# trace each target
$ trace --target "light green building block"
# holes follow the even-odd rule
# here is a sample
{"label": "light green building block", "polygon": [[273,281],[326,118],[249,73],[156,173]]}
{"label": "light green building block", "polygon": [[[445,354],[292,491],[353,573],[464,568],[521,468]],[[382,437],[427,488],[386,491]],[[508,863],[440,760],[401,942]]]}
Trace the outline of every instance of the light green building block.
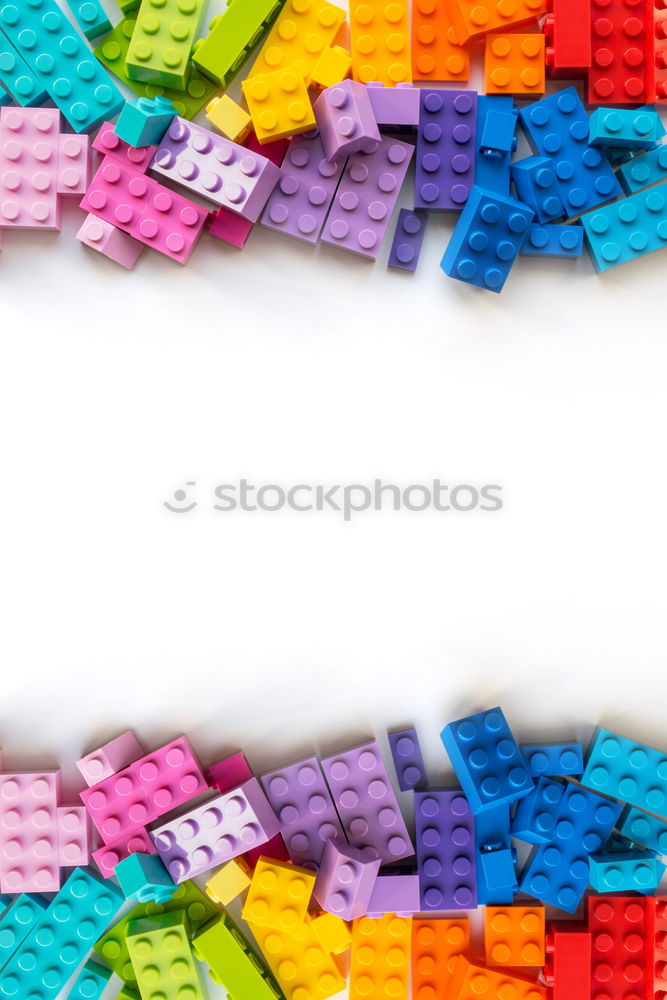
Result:
{"label": "light green building block", "polygon": [[191,52],[206,5],[206,0],[142,0],[137,17],[126,60],[127,74],[132,79],[167,86],[184,91],[188,78]]}
{"label": "light green building block", "polygon": [[192,56],[193,61],[202,73],[225,88],[244,64],[253,46],[258,42],[264,31],[277,16],[284,0],[231,0],[223,13],[213,18],[209,27],[209,34],[195,43]]}
{"label": "light green building block", "polygon": [[214,983],[223,987],[234,1000],[284,1000],[283,995],[272,976],[265,968],[229,915],[225,911],[207,925],[194,937],[192,944],[195,955],[209,967],[209,974]]}
{"label": "light green building block", "polygon": [[191,949],[187,917],[184,910],[131,921],[128,927],[127,943],[142,1000],[206,1000],[198,968]]}

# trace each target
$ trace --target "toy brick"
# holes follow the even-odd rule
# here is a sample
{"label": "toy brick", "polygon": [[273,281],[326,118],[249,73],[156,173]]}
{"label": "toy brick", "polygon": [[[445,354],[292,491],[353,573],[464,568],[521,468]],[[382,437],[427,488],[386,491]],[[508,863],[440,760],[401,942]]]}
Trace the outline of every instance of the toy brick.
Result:
{"label": "toy brick", "polygon": [[60,230],[61,208],[58,192],[58,174],[59,114],[56,109],[5,107],[0,112],[0,228]]}
{"label": "toy brick", "polygon": [[410,20],[407,0],[399,0],[389,5],[382,0],[352,0],[349,12],[353,78],[362,83],[377,81],[391,87],[401,82],[412,82]]}
{"label": "toy brick", "polygon": [[243,859],[239,857],[231,860],[221,867],[206,883],[205,887],[207,895],[218,905],[226,906],[248,889],[251,883],[251,872],[249,867]]}
{"label": "toy brick", "polygon": [[545,987],[531,979],[502,970],[488,968],[472,963],[465,956],[461,955],[455,959],[449,985],[450,995],[458,1000],[478,1000],[482,996],[491,997],[512,996],[513,1000],[547,1000],[547,991]]}
{"label": "toy brick", "polygon": [[327,1000],[345,988],[345,982],[332,955],[323,947],[313,928],[311,918],[307,916],[294,933],[287,933],[273,929],[251,925],[251,931],[271,971],[288,1000]]}
{"label": "toy brick", "polygon": [[241,86],[252,121],[255,134],[261,144],[281,138],[286,138],[312,129],[316,123],[304,77],[292,68],[284,68],[271,73],[253,76],[243,81]]}
{"label": "toy brick", "polygon": [[[142,243],[137,241],[111,224],[91,214],[88,214],[76,236],[80,242],[126,268],[132,269],[145,248]],[[107,871],[97,856],[96,863],[105,877],[109,877],[113,872],[113,867]],[[94,853],[94,855],[103,855],[107,853],[107,846]]]}
{"label": "toy brick", "polygon": [[67,1000],[100,1000],[112,974],[111,970],[104,967],[93,960],[88,960],[81,971],[68,995]]}
{"label": "toy brick", "polygon": [[[414,850],[376,740],[361,746],[323,759],[322,766],[347,838],[352,845],[360,849],[372,848],[384,864],[414,855]],[[348,163],[357,158],[365,154],[355,154]]]}
{"label": "toy brick", "polygon": [[391,130],[416,129],[419,123],[420,90],[411,83],[400,83],[393,87],[388,87],[377,81],[371,81],[366,86],[374,117],[379,127]]}
{"label": "toy brick", "polygon": [[[428,784],[423,757],[415,727],[388,734],[388,740],[400,790],[406,791],[424,787]],[[390,266],[404,267],[410,270],[415,269],[425,230],[426,216],[403,209],[400,212],[389,262]],[[403,249],[406,243],[410,252]]]}
{"label": "toy brick", "polygon": [[385,1000],[389,995],[395,1000],[409,1000],[412,918],[399,918],[391,913],[379,919],[362,917],[354,921],[352,927],[352,945],[350,967],[349,1000]]}
{"label": "toy brick", "polygon": [[22,106],[39,106],[44,104],[50,97],[28,65],[11,43],[4,35],[0,35],[0,81],[15,101]]}
{"label": "toy brick", "polygon": [[[151,146],[139,148],[132,147],[116,134],[114,126],[108,122],[104,122],[93,142],[93,146],[101,155],[119,162],[141,173],[146,173],[157,147]],[[120,765],[107,774],[104,766],[105,773],[97,780],[100,781],[125,768],[143,756],[144,752],[136,740],[133,733],[128,732],[117,739],[123,740],[126,736],[131,738],[127,746],[127,755],[120,752],[115,755],[115,759],[119,762],[126,756],[131,758],[127,764]],[[104,754],[105,748],[101,748],[100,754]],[[132,740],[136,746],[132,748]],[[94,757],[95,762],[99,759]]]}
{"label": "toy brick", "polygon": [[540,778],[537,782],[535,789],[518,803],[512,820],[511,829],[512,836],[525,842],[536,845],[548,842],[552,836],[557,815],[565,790],[565,785],[547,778]]}
{"label": "toy brick", "polygon": [[232,212],[225,207],[221,207],[217,211],[210,214],[207,224],[207,233],[239,249],[243,248],[247,239],[255,224],[249,220]]}
{"label": "toy brick", "polygon": [[[85,238],[81,241],[97,250],[99,244],[104,248],[99,251],[125,266],[131,268],[141,252],[145,249],[143,245],[126,234],[93,215],[89,215],[84,226],[88,223]],[[104,878],[109,878],[115,874],[115,867],[125,858],[134,853],[156,853],[155,847],[147,831],[141,829],[116,842],[104,845],[93,852],[93,858]],[[98,223],[102,228],[102,235],[99,239],[92,223]],[[111,229],[113,233],[107,233],[107,229]],[[126,239],[129,245],[123,244]],[[83,238],[78,233],[78,238]]]}
{"label": "toy brick", "polygon": [[179,737],[132,764],[131,767],[138,775],[141,786],[155,815],[160,816],[184,804],[194,797],[209,789],[201,767],[187,738]]}
{"label": "toy brick", "polygon": [[72,805],[57,807],[56,814],[58,848],[58,862],[61,867],[75,867],[88,865],[90,861],[91,839],[87,814],[84,806]]}
{"label": "toy brick", "polygon": [[592,105],[603,104],[641,104],[647,97],[645,73],[645,31],[643,11],[633,0],[591,0],[591,64],[588,74],[588,103]]}
{"label": "toy brick", "polygon": [[322,238],[324,242],[372,259],[376,259],[386,232],[413,154],[413,146],[390,137],[383,137],[377,151],[371,154],[357,153],[348,159],[330,212],[326,222]]}
{"label": "toy brick", "polygon": [[517,143],[515,133],[517,115],[513,109],[502,110],[487,103],[485,106],[486,112],[478,132],[479,139],[478,148],[485,157],[501,157],[515,151]]}
{"label": "toy brick", "polygon": [[[518,887],[515,870],[516,852],[511,845],[510,832],[510,810],[508,804],[497,808],[481,812],[476,815],[474,824],[476,856],[477,888],[478,901],[480,904],[505,905],[513,903]],[[519,806],[530,797],[521,800]]]}
{"label": "toy brick", "polygon": [[323,909],[347,920],[366,915],[381,862],[379,858],[370,858],[367,853],[340,841],[330,839],[326,844],[313,891],[314,897]]}
{"label": "toy brick", "polygon": [[493,96],[479,95],[477,102],[477,130],[475,144],[474,176],[476,185],[508,197],[510,192],[510,168],[511,154],[516,150],[517,140],[515,136],[518,111],[511,96]]}
{"label": "toy brick", "polygon": [[[450,723],[441,733],[441,738],[473,813],[514,801],[528,794],[535,786],[526,768],[510,728],[500,706]],[[503,235],[504,239],[511,240],[513,236],[522,238],[533,213],[524,207],[507,199],[487,199],[484,192],[475,191],[476,197],[461,217],[459,225],[464,223],[464,216],[476,216],[478,204],[481,222],[491,227],[499,219],[510,235]],[[504,219],[502,211],[489,213],[493,218],[485,218],[485,208],[496,208],[506,208],[520,217]],[[504,253],[498,265],[507,264],[507,257]]]}
{"label": "toy brick", "polygon": [[589,859],[589,882],[598,893],[623,892],[636,892],[647,894],[655,892],[667,866],[659,862],[657,857],[653,852],[646,850],[633,850],[624,852],[618,851],[593,855]]}
{"label": "toy brick", "polygon": [[415,178],[415,208],[434,210],[461,210],[467,199],[474,179],[474,147],[476,130],[477,96],[473,91],[444,91],[420,90],[420,120],[417,138]]}
{"label": "toy brick", "polygon": [[561,198],[568,218],[616,197],[622,192],[611,167],[600,150],[590,146],[588,142],[588,117],[575,88],[569,87],[530,105],[520,111],[519,120],[535,153],[554,158],[554,169]]}
{"label": "toy brick", "polygon": [[318,240],[328,212],[332,204],[344,167],[344,162],[330,162],[325,155],[320,134],[316,130],[294,138],[289,146],[278,183],[270,195],[261,220],[262,225],[314,245]]}
{"label": "toy brick", "polygon": [[307,912],[315,881],[314,872],[286,863],[279,863],[266,858],[260,858],[255,868],[242,913],[243,919],[254,926],[260,926],[287,933],[291,932],[302,923]]}
{"label": "toy brick", "polygon": [[0,967],[4,965],[19,948],[38,922],[47,906],[46,901],[36,894],[24,894],[17,897],[0,918]]}
{"label": "toy brick", "polygon": [[373,152],[379,143],[380,135],[366,87],[352,80],[346,80],[330,88],[325,89],[316,100],[313,110],[327,160],[343,159],[353,153],[361,151]]}
{"label": "toy brick", "polygon": [[461,44],[490,32],[518,26],[536,19],[546,12],[546,0],[519,0],[515,3],[508,5],[499,0],[444,0],[445,8],[452,23],[456,39]]}
{"label": "toy brick", "polygon": [[237,143],[242,143],[251,131],[252,127],[251,118],[242,107],[225,94],[219,97],[214,97],[206,109],[206,117],[209,123],[214,127],[224,136],[231,141]]}
{"label": "toy brick", "polygon": [[340,46],[330,46],[323,51],[312,72],[311,85],[319,87],[323,89],[332,86],[348,77],[351,70],[352,61],[350,52]]}
{"label": "toy brick", "polygon": [[546,66],[551,77],[568,77],[584,75],[591,66],[591,9],[588,3],[581,4],[578,0],[550,0],[550,10],[543,21],[543,29],[546,40]]}
{"label": "toy brick", "polygon": [[127,944],[142,1000],[179,1000],[183,997],[193,1000],[205,1000],[205,994],[190,946],[187,918],[183,911],[132,920],[128,925]]}
{"label": "toy brick", "polygon": [[247,77],[272,73],[278,70],[291,68],[304,79],[306,86],[310,83],[312,74],[322,55],[332,45],[345,18],[345,10],[325,0],[287,0],[270,30]]}
{"label": "toy brick", "polygon": [[560,196],[559,186],[552,159],[545,156],[530,156],[511,163],[510,174],[516,192],[517,198],[534,210],[537,222],[543,224],[565,216],[565,209]]}
{"label": "toy brick", "polygon": [[667,96],[667,11],[660,0],[647,0],[644,14],[646,46],[645,53],[645,66],[646,100],[664,103]]}
{"label": "toy brick", "polygon": [[204,10],[204,0],[191,0],[187,5],[174,0],[142,0],[126,58],[127,72],[130,78],[150,83],[156,83],[178,89],[185,89],[188,77],[191,50],[197,34]]}
{"label": "toy brick", "polygon": [[68,0],[68,5],[77,24],[88,40],[92,40],[110,31],[112,26],[99,0]]}
{"label": "toy brick", "polygon": [[260,36],[263,29],[274,20],[281,8],[280,0],[247,0],[242,5],[229,4],[222,14],[215,16],[210,23],[208,35],[194,43],[192,57],[195,64],[202,73],[216,83],[218,87],[226,88],[244,64],[252,47]]}
{"label": "toy brick", "polygon": [[583,253],[583,240],[584,234],[581,226],[532,224],[520,251],[520,256],[536,256],[558,258],[580,258]]}
{"label": "toy brick", "polygon": [[469,80],[470,72],[470,47],[458,43],[444,0],[414,0],[412,7],[412,72],[414,81],[439,81],[464,82]]}
{"label": "toy brick", "polygon": [[177,887],[167,872],[161,860],[153,854],[145,853],[133,853],[121,861],[115,868],[115,874],[126,898],[143,902],[151,902],[160,903],[165,902],[173,898]]}
{"label": "toy brick", "polygon": [[425,911],[434,910],[471,909],[477,902],[473,816],[467,801],[460,791],[430,790],[415,792],[415,834],[420,887],[421,909]]}
{"label": "toy brick", "polygon": [[655,852],[663,857],[667,857],[667,823],[638,809],[628,806],[623,812],[618,829],[619,834],[638,844]]}
{"label": "toy brick", "polygon": [[394,913],[399,916],[411,916],[420,910],[419,874],[379,874],[374,882],[370,899],[368,904],[367,915],[373,917],[378,917],[388,913]]}
{"label": "toy brick", "polygon": [[594,146],[618,149],[655,149],[655,143],[666,133],[655,107],[646,106],[637,109],[619,108],[598,108],[589,116],[589,143]]}
{"label": "toy brick", "polygon": [[545,939],[546,955],[543,977],[545,984],[549,987],[552,1000],[591,1000],[591,934],[585,925],[569,922],[549,922]]}
{"label": "toy brick", "polygon": [[437,997],[449,997],[448,988],[455,961],[459,956],[467,953],[470,946],[470,927],[468,919],[415,919],[412,924],[412,1000],[432,1000]]}
{"label": "toy brick", "polygon": [[234,1000],[279,1000],[281,995],[272,977],[265,971],[247,940],[227,913],[222,913],[195,936],[192,942],[193,951],[198,959],[208,965],[210,977],[215,984],[223,987]]}
{"label": "toy brick", "polygon": [[646,924],[645,901],[641,898],[620,896],[603,898],[588,897],[588,925],[591,937],[591,988],[590,997],[594,1000],[623,1000],[628,997],[649,995],[645,990],[645,940]]}
{"label": "toy brick", "polygon": [[341,955],[351,948],[351,932],[347,922],[331,913],[325,912],[311,918],[311,926],[322,948],[330,954]]}
{"label": "toy brick", "polygon": [[0,883],[4,892],[14,893],[31,892],[55,892],[60,886],[57,809],[60,787],[60,771],[33,773],[0,773]]}
{"label": "toy brick", "polygon": [[91,178],[91,149],[88,135],[60,134],[58,138],[58,162],[56,187],[58,195],[69,197],[84,195]]}
{"label": "toy brick", "polygon": [[151,192],[132,235],[150,247],[181,264],[186,264],[206,226],[208,213],[196,204],[166,188],[160,186]]}
{"label": "toy brick", "polygon": [[0,973],[0,997],[36,1000],[55,1000],[76,967],[84,959],[93,943],[120,909],[124,901],[122,893],[109,882],[101,882],[85,869],[75,869]]}
{"label": "toy brick", "polygon": [[[667,755],[604,729],[599,729],[588,751],[585,771],[581,780],[582,784],[602,794],[612,796],[637,807],[667,818]],[[605,209],[605,216],[610,220],[605,239],[610,242],[615,234],[613,219],[616,214],[609,211],[613,208],[625,210],[618,213],[619,235],[623,232],[623,223],[627,228],[630,255],[648,251],[658,246],[643,247],[633,246],[637,232],[641,233],[640,220],[642,207],[653,216],[657,230],[666,230],[665,222],[659,226],[658,217],[665,212],[664,197],[660,191],[654,190],[627,199]],[[593,233],[597,239],[602,237],[602,224],[594,223],[596,212],[583,220],[589,242]],[[604,261],[613,256],[604,243],[601,256]],[[636,215],[629,211],[630,206],[637,208]],[[660,195],[661,201],[651,201]],[[614,258],[614,263],[620,263],[619,259]],[[659,240],[661,233],[655,232]]]}
{"label": "toy brick", "polygon": [[664,996],[667,985],[667,900],[663,897],[648,897],[644,900],[645,912],[645,933],[647,953],[647,959],[644,969],[644,976],[646,987],[646,996],[661,1000]]}
{"label": "toy brick", "polygon": [[[584,768],[582,743],[576,742],[553,744],[521,744],[520,749],[529,771],[534,778],[546,776],[562,776],[567,775],[580,776],[583,772]],[[557,227],[571,229],[575,227]],[[538,221],[542,221],[539,217],[537,212]]]}
{"label": "toy brick", "polygon": [[485,87],[487,94],[511,94],[516,95],[543,94],[545,87],[545,39],[542,33],[529,34],[494,34],[486,36],[485,51]]}
{"label": "toy brick", "polygon": [[115,132],[129,147],[140,148],[155,146],[161,142],[169,126],[177,113],[173,104],[169,99],[162,96],[152,98],[142,97],[126,102],[115,126]]}
{"label": "toy brick", "polygon": [[487,906],[484,913],[485,943],[485,959],[488,966],[533,967],[543,966],[545,959],[545,912],[542,907],[518,906],[501,907],[497,906]]}
{"label": "toy brick", "polygon": [[207,774],[210,784],[223,794],[232,790],[254,776],[242,750],[232,755],[207,767]]}
{"label": "toy brick", "polygon": [[103,68],[96,65],[82,39],[73,28],[54,0],[32,0],[31,4],[16,5],[8,1],[0,5],[0,26],[75,132],[91,131],[103,120],[110,118],[119,112],[124,102],[123,97]]}
{"label": "toy brick", "polygon": [[660,145],[655,149],[634,158],[620,166],[617,176],[626,194],[631,194],[667,180],[667,145]]}

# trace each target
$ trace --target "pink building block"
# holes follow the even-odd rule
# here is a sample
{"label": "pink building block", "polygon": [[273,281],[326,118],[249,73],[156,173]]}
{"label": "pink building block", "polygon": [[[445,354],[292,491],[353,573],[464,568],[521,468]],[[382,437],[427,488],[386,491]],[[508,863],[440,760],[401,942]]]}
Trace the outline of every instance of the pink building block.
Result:
{"label": "pink building block", "polygon": [[90,861],[90,827],[85,807],[76,805],[58,806],[57,814],[58,854],[60,867],[75,867],[88,865]]}
{"label": "pink building block", "polygon": [[157,853],[151,838],[146,830],[139,830],[124,839],[113,844],[104,845],[93,853],[93,859],[105,879],[115,875],[115,866],[131,854],[138,853],[148,853],[153,854]]}
{"label": "pink building block", "polygon": [[88,213],[76,237],[80,242],[127,269],[132,269],[145,249],[143,244],[111,224]]}
{"label": "pink building block", "polygon": [[110,776],[98,784],[81,792],[81,798],[95,826],[106,844],[112,844],[129,836],[157,818],[148,807],[147,797],[140,783],[138,774],[132,770],[131,766]]}
{"label": "pink building block", "polygon": [[5,107],[0,110],[0,227],[59,231],[61,226],[61,207],[58,192],[58,140],[60,117],[58,109]]}
{"label": "pink building block", "polygon": [[323,909],[345,920],[351,920],[366,914],[381,863],[380,858],[369,857],[368,852],[357,849],[343,841],[328,840],[325,847],[312,894]]}
{"label": "pink building block", "polygon": [[56,892],[60,886],[57,805],[60,793],[60,771],[35,773],[6,773],[0,775],[0,889],[11,894],[26,892]]}
{"label": "pink building block", "polygon": [[157,189],[150,193],[146,204],[136,226],[131,234],[146,245],[182,264],[187,263],[205,227],[208,216],[207,211],[177,193],[158,185]]}
{"label": "pink building block", "polygon": [[91,154],[90,139],[87,134],[60,134],[58,142],[58,160],[57,193],[63,197],[84,196],[91,177]]}
{"label": "pink building block", "polygon": [[133,766],[137,770],[142,788],[147,796],[150,809],[160,816],[182,805],[197,795],[207,791],[209,787],[200,764],[187,738],[183,736],[174,740],[138,761]]}
{"label": "pink building block", "polygon": [[379,127],[390,129],[408,128],[416,129],[419,123],[420,96],[420,90],[409,83],[399,83],[394,87],[385,87],[381,82],[371,82],[366,85],[369,99],[375,119]]}
{"label": "pink building block", "polygon": [[342,159],[358,151],[371,152],[376,150],[380,140],[380,135],[366,87],[360,83],[347,79],[323,91],[312,106],[327,160]]}
{"label": "pink building block", "polygon": [[378,918],[392,912],[401,917],[409,917],[420,910],[419,874],[404,874],[388,875],[381,874],[375,881],[368,907],[368,916]]}
{"label": "pink building block", "polygon": [[119,159],[105,157],[80,204],[80,207],[127,233],[134,235],[138,222],[151,194],[159,188],[157,182],[125,164]]}
{"label": "pink building block", "polygon": [[156,150],[156,146],[137,148],[130,146],[115,134],[114,125],[109,122],[104,122],[93,142],[93,148],[104,156],[117,160],[127,166],[133,167],[138,172],[145,173]]}
{"label": "pink building block", "polygon": [[76,764],[86,783],[89,787],[98,783],[130,765],[144,755],[144,751],[133,731],[128,730],[81,758]]}
{"label": "pink building block", "polygon": [[221,207],[215,212],[210,214],[207,229],[209,234],[241,250],[255,224],[249,220],[235,214],[225,207]]}

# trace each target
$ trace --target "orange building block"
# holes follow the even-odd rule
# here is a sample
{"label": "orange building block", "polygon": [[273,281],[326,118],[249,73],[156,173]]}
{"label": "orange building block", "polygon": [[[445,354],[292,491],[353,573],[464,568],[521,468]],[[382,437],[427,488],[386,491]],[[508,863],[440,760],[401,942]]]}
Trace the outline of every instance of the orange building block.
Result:
{"label": "orange building block", "polygon": [[470,74],[470,55],[469,46],[458,44],[452,24],[444,4],[444,0],[412,0],[412,65],[413,81],[468,81]]}
{"label": "orange building block", "polygon": [[543,966],[545,961],[545,912],[542,906],[486,906],[485,911],[485,953],[486,963],[491,966],[532,967]]}
{"label": "orange building block", "polygon": [[496,1000],[510,996],[513,1000],[547,1000],[547,988],[531,980],[471,963],[464,956],[459,956],[455,962],[447,996],[461,1000]]}
{"label": "orange building block", "polygon": [[350,0],[350,32],[353,79],[365,84],[371,81],[378,81],[387,86],[394,86],[398,83],[412,81],[411,47],[410,39],[411,31],[407,0]]}
{"label": "orange building block", "polygon": [[412,931],[412,1000],[435,1000],[449,996],[446,989],[449,983],[456,958],[468,951],[470,943],[470,934],[469,921],[465,919],[414,919]]}
{"label": "orange building block", "polygon": [[497,34],[487,36],[485,46],[485,88],[487,94],[540,95],[545,91],[545,36],[539,32],[530,34]]}
{"label": "orange building block", "polygon": [[349,1000],[408,1000],[410,981],[411,930],[412,918],[401,918],[391,913],[377,919],[362,917],[353,921],[350,969]]}
{"label": "orange building block", "polygon": [[445,6],[454,28],[456,40],[460,43],[465,43],[471,39],[480,37],[488,32],[501,30],[530,22],[545,14],[547,9],[547,0],[481,0],[444,0]]}

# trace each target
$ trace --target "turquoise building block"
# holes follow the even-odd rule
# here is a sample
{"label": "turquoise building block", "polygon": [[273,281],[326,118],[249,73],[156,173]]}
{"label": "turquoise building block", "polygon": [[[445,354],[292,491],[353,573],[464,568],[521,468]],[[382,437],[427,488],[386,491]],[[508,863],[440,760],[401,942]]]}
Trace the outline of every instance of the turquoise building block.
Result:
{"label": "turquoise building block", "polygon": [[153,98],[141,97],[136,100],[127,101],[119,117],[115,127],[115,134],[132,147],[141,148],[153,145],[159,145],[177,112],[173,103],[167,97],[157,96]]}
{"label": "turquoise building block", "polygon": [[68,0],[69,7],[80,29],[89,40],[93,40],[111,30],[111,24],[99,0]]}
{"label": "turquoise building block", "polygon": [[[585,771],[581,779],[583,785],[599,793],[615,798],[644,810],[667,817],[667,754],[658,751],[604,729],[599,728],[589,748]],[[659,192],[652,191],[645,194],[634,196],[607,208],[618,207],[629,204],[639,198],[661,194],[661,210],[663,214],[664,241],[662,245],[667,245],[667,232],[666,197]],[[633,226],[634,231],[640,227],[636,221]]]}
{"label": "turquoise building block", "polygon": [[0,27],[14,45],[75,132],[89,132],[104,120],[112,118],[121,110],[125,99],[104,69],[97,61],[54,0],[31,0],[20,5],[10,2],[0,2]]}
{"label": "turquoise building block", "polygon": [[597,107],[589,116],[589,144],[593,146],[610,147],[617,149],[650,149],[656,141],[666,133],[655,107],[645,106],[637,109]]}
{"label": "turquoise building block", "polygon": [[115,866],[115,873],[124,894],[126,898],[143,902],[165,903],[172,899],[178,888],[171,878],[159,856],[140,853],[130,855]]}
{"label": "turquoise building block", "polygon": [[50,98],[35,75],[7,38],[0,33],[0,81],[15,101],[23,107],[40,106],[46,103]]}
{"label": "turquoise building block", "polygon": [[[662,188],[653,188],[646,191],[641,191],[622,200],[593,210],[581,217],[588,247],[598,270],[603,271],[667,246],[667,197]],[[663,765],[657,788],[652,789],[651,799],[660,801],[660,808],[667,812],[667,758],[660,755]],[[604,759],[597,757],[597,774],[601,785],[614,785],[613,776],[607,781],[602,778],[602,768],[608,765],[611,777],[623,763],[622,758]],[[636,802],[613,790],[604,792],[647,809],[652,807],[642,801]],[[628,767],[625,784],[629,794],[634,794],[631,788],[634,775],[634,767]],[[637,776],[641,785],[645,784],[651,765],[647,765],[647,769]],[[623,747],[631,741],[623,741]],[[590,775],[591,765],[586,768]],[[644,795],[650,791],[646,786]]]}
{"label": "turquoise building block", "polygon": [[667,857],[667,822],[662,820],[634,807],[627,807],[623,812],[618,829],[619,833],[635,844],[639,844],[653,851],[662,856]]}
{"label": "turquoise building block", "polygon": [[652,851],[639,851],[617,852],[593,855],[589,859],[589,882],[598,893],[623,892],[637,892],[648,896],[655,892],[667,866],[661,863]]}
{"label": "turquoise building block", "polygon": [[[532,224],[529,229],[527,237],[520,250],[520,256],[537,256],[557,258],[577,258],[582,256],[584,231],[581,226],[538,224]],[[544,774],[555,773],[546,770]],[[581,760],[581,770],[583,770],[583,760]],[[566,771],[560,773],[570,773]]]}
{"label": "turquoise building block", "polygon": [[655,149],[634,158],[621,166],[617,172],[617,176],[623,189],[628,195],[667,180],[667,145],[660,145]]}
{"label": "turquoise building block", "polygon": [[112,970],[105,967],[91,959],[85,964],[66,1000],[99,1000],[112,974]]}
{"label": "turquoise building block", "polygon": [[27,936],[33,928],[46,908],[47,903],[41,896],[33,894],[22,894],[16,898],[0,919],[0,967],[5,964]]}
{"label": "turquoise building block", "polygon": [[121,891],[109,881],[99,879],[86,869],[76,868],[0,973],[0,997],[15,1000],[54,1000],[63,989],[67,981],[123,905],[124,897]]}
{"label": "turquoise building block", "polygon": [[[4,912],[13,902],[15,897],[5,894],[0,894],[0,913],[4,913]],[[6,104],[11,103],[11,99],[8,101],[3,101],[0,94],[0,106],[6,106]]]}

